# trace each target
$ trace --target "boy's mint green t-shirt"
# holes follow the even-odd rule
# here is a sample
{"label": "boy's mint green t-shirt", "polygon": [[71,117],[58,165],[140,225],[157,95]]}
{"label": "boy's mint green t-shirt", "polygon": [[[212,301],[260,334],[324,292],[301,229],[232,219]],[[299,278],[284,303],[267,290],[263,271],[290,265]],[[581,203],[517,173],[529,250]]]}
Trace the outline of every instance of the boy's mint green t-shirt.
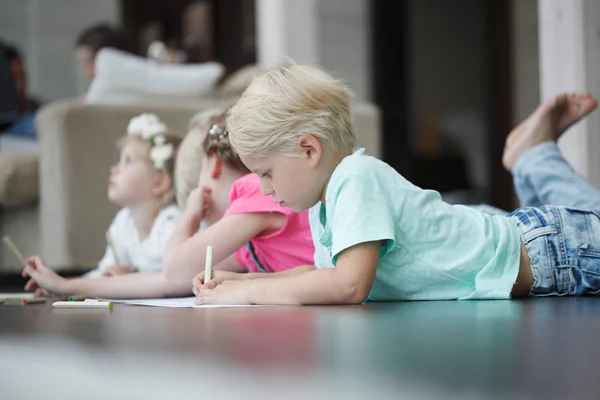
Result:
{"label": "boy's mint green t-shirt", "polygon": [[517,225],[507,217],[489,215],[464,206],[453,206],[443,202],[438,192],[418,188],[405,179],[386,163],[364,154],[364,148],[343,159],[334,171],[327,187],[324,204],[320,202],[309,210],[310,223],[315,249],[315,264],[317,268],[334,267],[339,253],[348,248],[364,242],[383,241],[375,278],[368,301],[466,299],[508,299],[519,270],[521,238]]}

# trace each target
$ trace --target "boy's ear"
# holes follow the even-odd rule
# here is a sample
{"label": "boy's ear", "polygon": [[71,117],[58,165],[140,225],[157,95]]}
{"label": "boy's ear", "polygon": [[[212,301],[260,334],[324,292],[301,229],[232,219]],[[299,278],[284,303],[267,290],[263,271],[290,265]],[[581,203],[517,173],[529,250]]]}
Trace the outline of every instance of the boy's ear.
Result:
{"label": "boy's ear", "polygon": [[215,157],[215,161],[213,166],[211,170],[211,178],[216,180],[217,179],[221,176],[223,167],[222,161],[219,158]]}
{"label": "boy's ear", "polygon": [[173,179],[170,174],[163,172],[158,174],[153,190],[154,194],[158,196],[162,196],[165,193],[171,188],[173,183]]}
{"label": "boy's ear", "polygon": [[317,137],[311,134],[305,134],[300,136],[298,143],[298,146],[301,156],[306,159],[311,167],[317,166],[320,160],[323,151],[323,147],[321,143]]}

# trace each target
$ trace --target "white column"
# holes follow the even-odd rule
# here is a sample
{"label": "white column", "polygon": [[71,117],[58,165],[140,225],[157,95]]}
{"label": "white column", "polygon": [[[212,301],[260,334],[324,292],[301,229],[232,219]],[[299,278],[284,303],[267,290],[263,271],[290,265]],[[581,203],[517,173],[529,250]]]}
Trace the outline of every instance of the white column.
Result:
{"label": "white column", "polygon": [[257,10],[256,14],[258,31],[257,39],[258,45],[258,60],[260,65],[267,67],[273,67],[280,63],[284,58],[288,57],[299,63],[318,64],[319,58],[317,0],[258,0],[256,4]]}
{"label": "white column", "polygon": [[536,0],[512,0],[511,4],[512,12],[511,18],[513,47],[512,59],[513,77],[512,87],[513,94],[512,125],[516,126],[535,110],[540,102],[540,60],[539,22],[538,5]]}
{"label": "white column", "polygon": [[352,89],[359,99],[369,101],[372,97],[371,66],[372,62],[371,49],[371,25],[370,0],[319,0],[317,6],[318,11],[319,55],[319,65],[328,71],[333,73]]}
{"label": "white column", "polygon": [[[596,96],[600,96],[600,3],[596,0],[539,0],[538,4],[539,8],[539,18],[541,97],[545,99],[561,92],[587,91]],[[600,112],[596,112],[575,127],[558,142],[568,161],[581,173],[589,178],[595,185],[600,187]]]}

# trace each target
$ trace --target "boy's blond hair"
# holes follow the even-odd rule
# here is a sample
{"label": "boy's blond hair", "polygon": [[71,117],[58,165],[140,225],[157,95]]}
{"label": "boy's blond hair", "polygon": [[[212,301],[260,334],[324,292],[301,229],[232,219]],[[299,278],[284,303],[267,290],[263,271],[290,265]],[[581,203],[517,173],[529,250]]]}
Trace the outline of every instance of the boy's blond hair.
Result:
{"label": "boy's blond hair", "polygon": [[200,174],[202,158],[204,153],[203,148],[204,141],[214,119],[219,117],[223,113],[224,109],[213,109],[197,113],[191,120],[189,126],[189,132],[185,137],[180,146],[175,166],[175,186],[177,190],[176,196],[179,207],[183,210],[185,208],[190,192],[198,186]]}
{"label": "boy's blond hair", "polygon": [[326,146],[335,151],[341,149],[356,150],[356,137],[353,129],[351,103],[353,95],[341,82],[318,68],[288,62],[280,66],[257,75],[228,114],[227,123],[231,143],[235,151],[242,156],[262,157],[275,153],[290,156],[297,156],[297,140],[301,134],[313,134]]}

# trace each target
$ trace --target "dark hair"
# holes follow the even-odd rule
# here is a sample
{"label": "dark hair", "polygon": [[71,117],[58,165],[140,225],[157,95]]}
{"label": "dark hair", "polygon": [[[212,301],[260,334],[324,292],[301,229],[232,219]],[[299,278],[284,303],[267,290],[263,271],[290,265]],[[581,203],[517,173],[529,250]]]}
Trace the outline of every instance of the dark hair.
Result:
{"label": "dark hair", "polygon": [[243,172],[249,172],[248,168],[244,165],[238,155],[233,149],[229,140],[229,135],[225,123],[228,110],[210,121],[210,126],[209,131],[206,136],[203,143],[203,149],[206,155],[215,155],[223,162],[229,166]]}
{"label": "dark hair", "polygon": [[4,50],[5,55],[6,59],[9,63],[15,61],[15,60],[22,61],[23,61],[23,58],[19,50],[14,46],[7,43],[0,42],[0,50]]}
{"label": "dark hair", "polygon": [[83,31],[78,37],[76,41],[76,47],[83,46],[91,48],[94,54],[103,48],[108,47],[136,54],[137,52],[135,41],[131,35],[121,29],[113,27],[108,24],[102,23],[90,27]]}
{"label": "dark hair", "polygon": [[23,61],[23,58],[21,54],[16,47],[8,45],[4,47],[6,57],[9,62],[15,61],[16,60]]}

